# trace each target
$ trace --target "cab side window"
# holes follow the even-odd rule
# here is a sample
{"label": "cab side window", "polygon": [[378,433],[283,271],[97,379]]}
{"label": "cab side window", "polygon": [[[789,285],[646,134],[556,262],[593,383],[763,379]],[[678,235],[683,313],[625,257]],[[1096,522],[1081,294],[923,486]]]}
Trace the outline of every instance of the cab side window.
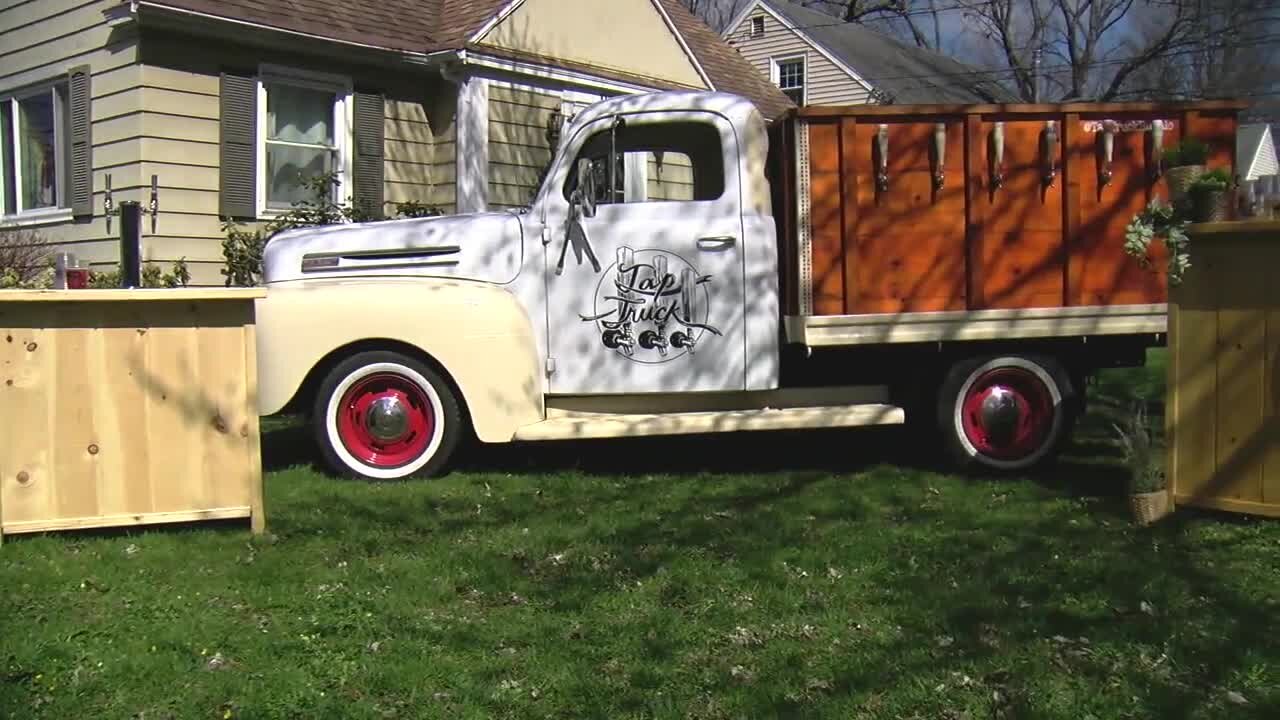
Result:
{"label": "cab side window", "polygon": [[[596,204],[644,202],[693,202],[718,200],[725,192],[724,154],[719,130],[713,124],[693,121],[625,124],[613,131],[606,128],[590,136],[575,159],[563,190],[567,201],[578,187],[578,167],[582,161],[588,162],[594,182]],[[611,146],[616,141],[616,152],[612,158],[614,170],[612,185],[609,171]],[[616,133],[616,140],[611,140],[611,133]]]}

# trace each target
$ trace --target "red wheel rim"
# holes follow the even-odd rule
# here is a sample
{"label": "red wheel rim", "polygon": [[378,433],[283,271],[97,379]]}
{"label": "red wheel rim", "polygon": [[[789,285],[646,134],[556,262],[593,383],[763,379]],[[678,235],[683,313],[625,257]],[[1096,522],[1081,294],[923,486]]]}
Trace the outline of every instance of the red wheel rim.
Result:
{"label": "red wheel rim", "polygon": [[1015,461],[1032,455],[1043,447],[1052,430],[1054,419],[1054,403],[1049,388],[1035,373],[1020,367],[1001,367],[983,373],[969,387],[962,401],[961,420],[966,438],[979,453],[1002,461]]}
{"label": "red wheel rim", "polygon": [[420,457],[430,444],[436,426],[434,409],[426,393],[418,384],[403,376],[390,373],[378,373],[361,379],[353,384],[343,395],[337,410],[337,427],[340,440],[348,451],[359,461],[378,468],[394,468],[403,466]]}

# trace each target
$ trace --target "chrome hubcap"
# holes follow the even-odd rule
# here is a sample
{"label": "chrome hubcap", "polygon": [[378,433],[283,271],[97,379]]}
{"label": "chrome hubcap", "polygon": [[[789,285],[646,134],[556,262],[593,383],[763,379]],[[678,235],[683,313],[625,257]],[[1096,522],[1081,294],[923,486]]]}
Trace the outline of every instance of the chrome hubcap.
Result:
{"label": "chrome hubcap", "polygon": [[990,437],[1004,439],[1010,438],[1016,433],[1019,423],[1022,410],[1019,406],[1017,395],[1005,387],[996,386],[991,388],[981,403],[981,424]]}
{"label": "chrome hubcap", "polygon": [[366,427],[370,435],[380,441],[386,442],[395,440],[405,435],[409,427],[408,413],[398,397],[387,396],[375,400],[368,409],[366,419]]}

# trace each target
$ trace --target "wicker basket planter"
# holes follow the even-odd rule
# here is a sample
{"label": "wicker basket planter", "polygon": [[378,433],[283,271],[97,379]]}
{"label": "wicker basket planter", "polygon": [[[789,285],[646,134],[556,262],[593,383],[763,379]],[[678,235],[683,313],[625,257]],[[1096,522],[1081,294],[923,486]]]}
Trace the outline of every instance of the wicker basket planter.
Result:
{"label": "wicker basket planter", "polygon": [[1196,222],[1219,222],[1227,220],[1229,216],[1229,194],[1225,191],[1200,191],[1190,193],[1192,212]]}
{"label": "wicker basket planter", "polygon": [[1169,192],[1169,198],[1171,202],[1177,202],[1185,197],[1192,184],[1207,171],[1206,165],[1184,165],[1170,168],[1165,171],[1165,176]]}
{"label": "wicker basket planter", "polygon": [[1152,492],[1136,493],[1129,495],[1129,503],[1134,519],[1139,525],[1146,526],[1153,524],[1166,516],[1170,513],[1169,494],[1165,489]]}

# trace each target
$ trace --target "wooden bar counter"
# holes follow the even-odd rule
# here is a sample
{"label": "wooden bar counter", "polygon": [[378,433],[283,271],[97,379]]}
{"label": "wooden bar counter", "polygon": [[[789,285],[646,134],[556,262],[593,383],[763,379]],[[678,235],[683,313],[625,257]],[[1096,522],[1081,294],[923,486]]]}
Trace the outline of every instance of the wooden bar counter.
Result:
{"label": "wooden bar counter", "polygon": [[1174,503],[1280,518],[1280,220],[1252,220],[1196,225],[1189,227],[1191,265],[1182,284],[1173,290],[1170,301],[1169,340],[1170,359],[1166,422],[1169,485]]}
{"label": "wooden bar counter", "polygon": [[255,299],[266,295],[262,289],[0,290],[0,534],[247,517],[255,534],[264,531],[255,338]]}

